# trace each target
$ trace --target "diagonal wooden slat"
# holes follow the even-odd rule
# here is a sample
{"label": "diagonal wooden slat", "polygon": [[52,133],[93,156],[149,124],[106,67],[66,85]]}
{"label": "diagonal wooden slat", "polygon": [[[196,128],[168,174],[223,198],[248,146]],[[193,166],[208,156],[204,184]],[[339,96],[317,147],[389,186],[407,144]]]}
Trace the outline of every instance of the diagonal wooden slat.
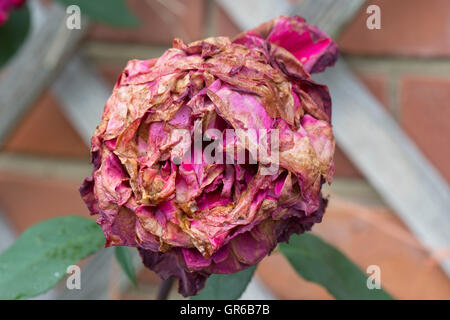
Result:
{"label": "diagonal wooden slat", "polygon": [[16,236],[14,232],[12,231],[13,229],[10,224],[7,220],[2,212],[0,210],[0,252],[1,252],[10,246],[14,241]]}
{"label": "diagonal wooden slat", "polygon": [[276,17],[280,15],[288,15],[297,14],[302,16],[306,19],[308,23],[316,25],[332,36],[335,36],[341,29],[359,9],[366,0],[302,0],[295,1],[283,0],[272,1],[274,0],[217,0],[220,5],[229,12],[231,17],[238,25],[243,30],[251,29],[259,24]]}
{"label": "diagonal wooden slat", "polygon": [[94,68],[84,59],[79,55],[75,55],[62,71],[56,80],[52,85],[51,90],[59,99],[64,112],[74,127],[89,147],[90,139],[97,125],[100,121],[104,106],[107,100],[111,94],[112,90],[94,70]]}
{"label": "diagonal wooden slat", "polygon": [[113,248],[107,248],[100,251],[90,258],[89,262],[85,265],[80,265],[81,273],[81,279],[80,290],[68,290],[63,287],[58,291],[57,300],[93,300],[108,299],[108,291],[111,269],[111,265],[114,254]]}
{"label": "diagonal wooden slat", "polygon": [[78,45],[82,37],[86,31],[86,27],[79,30],[69,30],[66,26],[66,15],[63,9],[56,5],[51,5],[46,14],[45,23],[41,23],[39,27],[33,32],[20,51],[7,67],[0,82],[0,146],[21,117],[25,113],[35,100],[56,75],[60,66],[64,64],[68,57]]}
{"label": "diagonal wooden slat", "polygon": [[335,38],[340,31],[345,25],[358,11],[367,0],[323,0],[315,1],[307,0],[305,1],[300,1],[294,2],[290,10],[290,14],[299,14],[305,18],[309,24],[312,24],[317,26],[331,36]]}

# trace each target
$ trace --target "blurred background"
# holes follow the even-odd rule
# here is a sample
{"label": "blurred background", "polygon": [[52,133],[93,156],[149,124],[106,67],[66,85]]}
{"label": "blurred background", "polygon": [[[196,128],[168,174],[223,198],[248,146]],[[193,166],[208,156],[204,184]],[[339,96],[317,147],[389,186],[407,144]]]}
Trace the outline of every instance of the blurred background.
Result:
{"label": "blurred background", "polygon": [[[234,36],[245,27],[274,17],[282,13],[302,15],[302,1],[275,0],[253,1],[173,0],[127,0],[129,7],[142,24],[136,28],[117,28],[94,22],[82,22],[83,37],[66,56],[33,97],[5,134],[0,149],[0,230],[1,248],[28,227],[44,219],[67,214],[89,215],[78,193],[78,188],[84,178],[90,174],[88,138],[92,132],[83,131],[82,117],[89,118],[94,125],[98,122],[106,98],[128,60],[156,58],[169,47],[176,36],[188,42],[210,36]],[[436,175],[440,191],[448,205],[448,186],[450,173],[450,0],[374,0],[363,3],[335,34],[341,53],[341,58],[373,100],[376,107],[382,109],[413,144],[426,161],[427,167],[421,171],[421,175]],[[399,299],[450,299],[450,280],[440,263],[450,257],[450,248],[447,241],[432,249],[419,234],[450,234],[450,230],[427,228],[414,233],[414,226],[432,216],[440,221],[443,228],[450,223],[450,207],[437,212],[418,209],[412,222],[399,212],[394,200],[386,198],[383,183],[377,183],[376,175],[355,154],[361,153],[339,143],[347,139],[343,131],[339,136],[335,161],[335,177],[332,185],[324,190],[330,197],[329,207],[322,223],[315,226],[312,230],[340,249],[364,270],[370,265],[380,265],[383,288]],[[314,299],[333,299],[324,289],[300,278],[280,254],[274,253],[258,266],[256,277],[243,298]],[[51,291],[44,298],[77,298],[152,299],[160,280],[151,271],[140,269],[139,284],[136,288],[121,280],[121,270],[111,258],[97,262],[92,274],[104,269],[104,283],[93,281],[88,285],[101,287],[100,294],[66,291],[62,288]],[[367,7],[375,3],[381,10],[381,29],[371,30],[367,28]],[[0,71],[0,86],[10,88],[17,76],[11,75],[14,62]],[[47,24],[53,23],[42,18],[52,6],[51,1],[42,1],[41,11],[32,17]],[[387,151],[377,155],[395,165],[396,157]],[[376,169],[382,177],[389,168],[381,166]],[[81,112],[73,111],[74,96]],[[28,38],[38,37],[40,33],[32,32]],[[99,104],[94,111],[88,108],[94,103]],[[54,49],[43,56],[56,55]],[[85,86],[93,82],[90,92]],[[180,298],[174,291],[172,298]],[[314,0],[326,4],[330,1]]]}

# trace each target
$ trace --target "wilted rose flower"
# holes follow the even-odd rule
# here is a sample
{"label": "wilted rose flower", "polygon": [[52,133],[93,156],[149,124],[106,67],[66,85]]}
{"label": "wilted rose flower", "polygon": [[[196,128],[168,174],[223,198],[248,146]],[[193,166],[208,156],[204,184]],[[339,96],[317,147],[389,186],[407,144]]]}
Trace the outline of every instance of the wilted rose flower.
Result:
{"label": "wilted rose flower", "polygon": [[10,11],[21,6],[26,1],[24,0],[0,0],[0,25],[4,24],[8,19]]}
{"label": "wilted rose flower", "polygon": [[[79,191],[92,214],[99,214],[98,222],[106,235],[106,246],[122,245],[137,247],[145,265],[164,278],[179,277],[179,292],[186,296],[195,294],[203,287],[208,276],[214,273],[233,273],[254,265],[271,252],[280,241],[287,241],[291,234],[310,230],[313,224],[321,221],[327,201],[320,195],[323,182],[332,182],[334,142],[331,124],[331,100],[327,87],[313,81],[309,73],[322,71],[337,59],[337,47],[329,37],[315,27],[307,25],[302,18],[281,16],[252,30],[239,35],[232,41],[226,37],[211,38],[187,44],[178,39],[160,58],[130,61],[120,76],[106,105],[102,119],[93,136],[91,149],[94,168],[92,176],[87,178]],[[215,154],[219,150],[228,156],[232,150],[236,151],[229,161],[212,163],[201,153],[209,147],[205,142],[196,145],[195,135],[208,129],[216,130],[206,138],[216,141],[218,132],[257,130],[260,140],[247,137],[227,135],[216,145]],[[254,164],[250,163],[250,146],[260,148],[268,139],[263,132],[277,132],[278,156],[272,150]],[[247,163],[238,163],[236,156],[244,150]],[[189,150],[200,151],[200,161],[195,162]],[[262,172],[270,166],[276,168],[270,175]]]}

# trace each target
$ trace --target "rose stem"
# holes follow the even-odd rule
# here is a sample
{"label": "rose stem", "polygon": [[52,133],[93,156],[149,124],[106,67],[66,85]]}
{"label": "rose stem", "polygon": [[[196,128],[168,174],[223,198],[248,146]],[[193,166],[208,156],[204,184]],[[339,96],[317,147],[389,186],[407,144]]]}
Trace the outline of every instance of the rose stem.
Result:
{"label": "rose stem", "polygon": [[167,278],[169,279],[163,280],[163,281],[160,286],[156,300],[167,300],[167,298],[174,281],[174,278],[172,277]]}

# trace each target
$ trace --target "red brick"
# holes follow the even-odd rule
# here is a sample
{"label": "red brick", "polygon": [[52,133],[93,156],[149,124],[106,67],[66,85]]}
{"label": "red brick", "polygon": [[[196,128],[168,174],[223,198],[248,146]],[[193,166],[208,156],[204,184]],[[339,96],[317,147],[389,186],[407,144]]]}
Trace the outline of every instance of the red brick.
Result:
{"label": "red brick", "polygon": [[[338,41],[341,50],[347,53],[367,55],[390,55],[413,56],[424,56],[429,57],[450,55],[450,0],[369,0],[362,8],[355,18],[342,33]],[[381,12],[381,30],[369,30],[366,26],[367,15],[366,8],[371,4],[379,5]]]}
{"label": "red brick", "polygon": [[127,64],[121,63],[104,63],[100,64],[97,64],[96,67],[97,70],[109,84],[114,85],[121,74],[126,65]]}
{"label": "red brick", "polygon": [[367,72],[361,73],[361,72],[356,74],[359,78],[367,88],[374,96],[385,108],[389,110],[388,81],[386,74],[376,73],[371,73]]}
{"label": "red brick", "polygon": [[[177,1],[139,0],[128,0],[129,7],[140,20],[142,24],[137,28],[116,28],[108,26],[104,24],[96,23],[90,31],[90,39],[99,40],[151,44],[171,44],[175,37],[181,38],[188,42],[203,38],[204,16],[205,0],[181,0]],[[177,12],[175,13],[170,10],[173,6]]]}
{"label": "red brick", "polygon": [[340,146],[336,146],[336,150],[334,158],[335,164],[335,177],[355,178],[359,178],[363,176],[362,175],[357,168],[353,165],[351,161],[339,147]]}
{"label": "red brick", "polygon": [[[431,260],[429,254],[397,217],[391,212],[383,208],[369,208],[349,202],[332,195],[323,222],[313,227],[313,232],[338,248],[360,267],[364,272],[369,265],[378,265],[381,270],[381,286],[398,299],[450,299],[450,282],[445,274],[436,263]],[[273,254],[262,261],[258,266],[257,273],[265,284],[281,299],[331,299],[331,295],[318,285],[307,281],[298,276],[286,260],[279,254]]]}
{"label": "red brick", "polygon": [[147,268],[143,268],[139,273],[137,277],[139,283],[143,283],[151,285],[156,285],[160,283],[161,282],[161,278],[154,272],[151,270]]}
{"label": "red brick", "polygon": [[78,188],[81,182],[72,181],[68,181],[60,179],[40,178],[27,175],[0,172],[0,207],[2,211],[15,228],[20,232],[32,225],[42,220],[65,215],[81,215],[89,218],[89,213],[78,192]]}
{"label": "red brick", "polygon": [[401,82],[401,101],[400,120],[401,124],[410,137],[415,141],[418,146],[429,160],[434,164],[448,182],[450,182],[450,144],[449,140],[450,136],[450,78],[425,78],[422,76],[418,75],[416,76],[406,76]]}
{"label": "red brick", "polygon": [[242,31],[234,22],[229,16],[227,13],[221,6],[217,5],[215,8],[216,12],[215,13],[215,26],[216,36],[227,36],[231,38],[238,34]]}
{"label": "red brick", "polygon": [[[333,299],[333,296],[327,292],[324,288],[317,284],[307,281],[300,277],[281,253],[274,253],[260,262],[257,269],[257,274],[266,286],[278,299],[285,300],[306,300],[313,299],[328,300]],[[277,273],[273,271],[277,269]]]}
{"label": "red brick", "polygon": [[4,145],[3,149],[7,151],[22,153],[31,153],[40,155],[84,158],[88,159],[89,155],[89,149],[78,134],[73,128],[65,116],[62,112],[58,100],[50,93],[48,92],[43,94],[33,107],[28,112],[14,130]]}

